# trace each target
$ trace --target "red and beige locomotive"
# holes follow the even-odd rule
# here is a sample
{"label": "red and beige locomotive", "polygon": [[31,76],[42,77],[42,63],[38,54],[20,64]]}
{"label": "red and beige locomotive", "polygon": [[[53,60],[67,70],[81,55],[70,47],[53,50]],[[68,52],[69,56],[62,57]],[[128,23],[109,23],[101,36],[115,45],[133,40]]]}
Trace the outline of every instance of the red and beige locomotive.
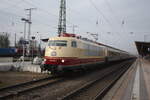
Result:
{"label": "red and beige locomotive", "polygon": [[88,39],[79,37],[74,34],[71,34],[65,33],[61,36],[50,38],[49,37],[48,44],[45,50],[44,64],[41,65],[41,69],[43,70],[47,70],[55,73],[56,72],[64,71],[66,70],[85,69],[93,66],[90,65],[93,65],[107,62],[119,60],[123,59],[127,59],[129,56],[130,55],[126,52],[102,44],[89,40]]}

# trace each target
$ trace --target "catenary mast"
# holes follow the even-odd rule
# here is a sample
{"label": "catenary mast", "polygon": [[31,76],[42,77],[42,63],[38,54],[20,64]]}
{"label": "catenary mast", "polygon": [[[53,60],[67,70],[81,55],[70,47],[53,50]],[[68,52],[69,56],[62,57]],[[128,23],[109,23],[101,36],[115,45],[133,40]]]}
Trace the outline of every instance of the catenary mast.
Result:
{"label": "catenary mast", "polygon": [[58,35],[61,36],[62,33],[66,33],[66,0],[61,0],[60,8],[59,17],[58,31]]}

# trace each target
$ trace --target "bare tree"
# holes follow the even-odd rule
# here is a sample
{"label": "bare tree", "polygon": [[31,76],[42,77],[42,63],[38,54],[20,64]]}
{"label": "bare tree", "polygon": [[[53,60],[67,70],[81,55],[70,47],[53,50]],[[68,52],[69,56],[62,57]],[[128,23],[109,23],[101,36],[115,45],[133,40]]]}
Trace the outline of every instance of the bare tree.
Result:
{"label": "bare tree", "polygon": [[24,38],[22,37],[20,37],[19,41],[17,43],[17,47],[22,48],[23,46]]}
{"label": "bare tree", "polygon": [[6,33],[4,34],[0,34],[0,48],[8,48],[10,45],[9,35]]}

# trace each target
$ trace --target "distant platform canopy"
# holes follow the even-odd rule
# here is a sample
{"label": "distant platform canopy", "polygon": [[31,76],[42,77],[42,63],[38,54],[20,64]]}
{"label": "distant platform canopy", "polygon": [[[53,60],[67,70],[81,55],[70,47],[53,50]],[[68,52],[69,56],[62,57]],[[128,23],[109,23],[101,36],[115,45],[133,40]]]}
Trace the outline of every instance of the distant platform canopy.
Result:
{"label": "distant platform canopy", "polygon": [[145,56],[150,56],[150,42],[143,42],[137,41],[135,42],[139,55],[140,55],[144,57]]}

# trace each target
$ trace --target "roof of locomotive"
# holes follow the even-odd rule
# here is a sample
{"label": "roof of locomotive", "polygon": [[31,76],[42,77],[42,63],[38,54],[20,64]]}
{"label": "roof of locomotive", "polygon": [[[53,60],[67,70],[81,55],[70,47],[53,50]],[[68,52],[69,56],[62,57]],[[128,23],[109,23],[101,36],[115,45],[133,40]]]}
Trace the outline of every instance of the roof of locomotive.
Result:
{"label": "roof of locomotive", "polygon": [[68,40],[74,40],[85,41],[85,42],[99,45],[103,46],[116,51],[121,52],[128,54],[128,52],[115,48],[101,43],[88,39],[89,38],[84,38],[80,36],[76,36],[75,34],[63,33],[62,36],[52,37],[48,39],[47,38],[47,42],[49,40],[65,40],[63,39]]}
{"label": "roof of locomotive", "polygon": [[[88,44],[98,45],[100,44],[97,44],[91,41],[85,41],[85,40],[73,37],[52,37],[48,39],[51,40],[69,40],[69,41],[73,40],[77,41],[81,41]],[[102,45],[101,44],[101,46],[102,46]]]}
{"label": "roof of locomotive", "polygon": [[75,40],[85,42],[92,44],[94,44],[106,47],[110,49],[115,50],[119,52],[124,52],[125,54],[125,51],[120,50],[110,46],[102,44],[103,43],[99,43],[97,42],[84,39],[77,38],[73,37],[52,37],[48,39],[51,40]]}

